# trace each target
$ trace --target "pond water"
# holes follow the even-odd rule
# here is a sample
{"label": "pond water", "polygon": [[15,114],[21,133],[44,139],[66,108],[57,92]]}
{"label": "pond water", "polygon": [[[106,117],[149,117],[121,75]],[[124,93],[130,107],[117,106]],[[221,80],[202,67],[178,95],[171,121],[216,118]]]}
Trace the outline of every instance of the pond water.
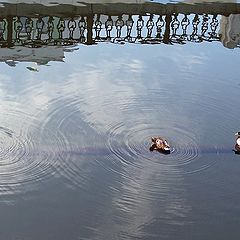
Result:
{"label": "pond water", "polygon": [[[42,1],[34,3],[9,1],[2,3],[0,25],[0,111],[0,239],[13,240],[119,239],[192,239],[196,240],[215,239],[236,239],[240,236],[239,221],[240,207],[238,203],[240,196],[240,155],[234,154],[235,132],[240,131],[240,112],[239,103],[240,81],[239,77],[240,7],[239,3],[180,4],[161,4],[155,2],[133,1],[129,4],[107,2],[103,5],[89,1],[85,3],[71,2],[72,5],[55,5],[50,8]],[[171,145],[171,153],[167,155],[149,151],[152,136],[164,136]]]}

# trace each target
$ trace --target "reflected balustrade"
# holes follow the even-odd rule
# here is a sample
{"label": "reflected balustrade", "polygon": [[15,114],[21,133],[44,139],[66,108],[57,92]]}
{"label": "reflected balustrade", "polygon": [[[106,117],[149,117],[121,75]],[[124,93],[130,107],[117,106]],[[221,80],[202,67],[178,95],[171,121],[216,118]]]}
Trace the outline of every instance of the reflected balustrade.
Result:
{"label": "reflected balustrade", "polygon": [[220,37],[218,33],[220,25],[219,22],[220,16],[207,14],[180,14],[175,13],[167,15],[156,15],[152,14],[146,15],[132,15],[110,16],[96,14],[91,18],[83,16],[67,19],[49,16],[34,18],[19,16],[12,17],[11,19],[4,18],[0,19],[0,47],[20,46],[39,47],[45,45],[71,45],[75,43],[92,44],[100,42],[122,43],[130,43],[153,44],[164,43],[169,44],[176,43],[181,44],[188,42],[219,41]]}

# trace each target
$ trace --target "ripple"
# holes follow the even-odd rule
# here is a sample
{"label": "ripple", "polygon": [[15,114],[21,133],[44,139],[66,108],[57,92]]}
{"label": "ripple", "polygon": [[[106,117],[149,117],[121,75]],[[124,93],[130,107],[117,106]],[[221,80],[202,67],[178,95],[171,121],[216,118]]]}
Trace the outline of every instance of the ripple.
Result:
{"label": "ripple", "polygon": [[104,167],[99,169],[102,163],[99,159],[109,154],[108,150],[104,146],[104,137],[103,133],[98,131],[94,123],[87,120],[88,114],[83,110],[79,110],[82,103],[80,98],[70,97],[68,98],[57,98],[51,101],[48,116],[42,124],[42,131],[45,132],[45,129],[52,129],[52,131],[57,132],[61,141],[61,147],[59,148],[59,157],[56,169],[57,173],[62,177],[64,182],[68,187],[84,189],[84,191],[90,191],[89,186],[96,187],[100,183],[102,184],[103,178],[101,182],[97,181],[94,177],[95,173],[98,172],[105,171]]}
{"label": "ripple", "polygon": [[[43,183],[53,177],[57,172],[56,170],[58,155],[60,151],[61,141],[50,129],[41,130],[41,122],[35,117],[29,115],[16,109],[10,109],[5,116],[5,120],[1,120],[0,133],[0,197],[17,194],[25,193],[30,191],[34,191],[43,186]],[[48,147],[50,143],[52,147]]]}
{"label": "ripple", "polygon": [[[132,174],[135,171],[143,171],[147,167],[158,170],[163,174],[172,175],[167,179],[171,182],[171,177],[200,172],[210,168],[216,164],[216,158],[204,155],[207,151],[201,144],[202,140],[198,135],[196,129],[187,127],[186,121],[193,126],[199,123],[197,118],[191,122],[182,114],[179,119],[172,116],[178,111],[174,101],[170,101],[173,94],[164,88],[158,90],[152,89],[140,96],[131,95],[128,99],[122,97],[113,102],[114,92],[110,96],[101,98],[100,104],[98,93],[89,88],[85,89],[89,98],[86,99],[76,91],[73,95],[67,94],[49,101],[48,114],[41,124],[41,135],[44,137],[47,133],[53,141],[47,145],[51,146],[55,140],[58,142],[56,147],[57,151],[52,153],[58,158],[57,164],[53,163],[57,175],[62,176],[64,180],[70,187],[87,189],[90,184],[92,187],[103,186],[106,178],[118,181],[118,183],[124,179],[134,181]],[[172,147],[171,154],[167,155],[160,154],[158,151],[150,152],[149,148],[151,144],[151,137],[157,135],[165,136],[169,141]],[[198,101],[197,110],[221,112],[223,110],[218,105],[215,98],[206,96],[203,98],[196,94],[192,94],[191,101]],[[116,113],[113,117],[104,115],[99,121],[98,117],[106,110],[108,114],[112,114],[117,106],[120,112]],[[181,98],[181,103],[183,107],[188,107],[189,101],[189,95]],[[211,146],[209,151],[215,154],[221,152],[221,147]],[[216,121],[215,128],[221,128],[221,121]],[[147,121],[146,113],[154,117],[151,121]],[[158,116],[160,119],[160,124],[156,124]],[[110,184],[106,183],[107,186],[117,189]],[[209,104],[205,106],[206,98]],[[170,106],[165,106],[167,101]],[[101,177],[100,181],[97,180],[100,175]],[[157,108],[159,113],[155,112]],[[172,109],[170,105],[174,105]]]}
{"label": "ripple", "polygon": [[[130,127],[123,124],[123,122],[113,126],[109,129],[108,136],[108,147],[122,165],[131,165],[137,168],[144,168],[148,164],[161,165],[167,174],[181,173],[186,174],[201,171],[212,166],[215,162],[215,160],[209,160],[205,161],[201,156],[202,151],[196,141],[196,136],[187,129],[177,126],[171,129],[167,126],[163,126],[160,128],[154,127],[150,124],[142,124],[140,123]],[[149,151],[152,136],[156,136],[157,135],[165,136],[169,141],[172,147],[171,154],[167,155],[162,154],[156,151],[152,152]]]}
{"label": "ripple", "polygon": [[[59,175],[63,176],[67,185],[73,188],[82,188],[86,191],[89,186],[97,188],[97,186],[103,185],[107,178],[111,178],[114,183],[115,179],[119,184],[123,179],[135,182],[132,173],[135,171],[142,171],[146,168],[152,169],[153,168],[158,169],[162,174],[171,175],[169,179],[175,175],[178,179],[180,175],[197,173],[212,167],[216,162],[216,158],[203,157],[204,149],[199,144],[199,139],[195,131],[177,123],[177,120],[171,120],[169,124],[167,118],[161,120],[160,127],[150,122],[146,122],[146,115],[139,115],[135,121],[122,121],[111,123],[111,117],[109,123],[106,123],[103,129],[99,130],[99,121],[93,113],[93,109],[81,108],[86,105],[83,98],[75,96],[64,98],[59,98],[53,99],[49,104],[49,112],[42,125],[42,132],[48,132],[47,128],[58,133],[56,139],[59,139],[59,160],[55,169]],[[167,93],[163,88],[165,95],[163,96],[155,90],[148,95],[147,102],[139,101],[139,97],[130,97],[130,104],[124,102],[118,106],[130,119],[134,118],[135,110],[140,108],[151,115],[155,108],[161,109],[161,113],[172,116],[171,112],[158,98],[165,99]],[[157,135],[165,136],[169,141],[172,147],[171,155],[164,155],[155,151],[150,153],[149,149],[151,144],[151,137]],[[111,112],[116,106],[109,101],[105,100],[103,108],[107,109]],[[220,150],[216,147],[212,147],[211,152],[216,153]],[[91,102],[95,102],[97,96],[90,95]],[[155,105],[153,110],[152,99],[155,99]],[[100,175],[102,180],[97,180]],[[143,103],[145,108],[141,108]],[[100,111],[97,107],[95,111]],[[112,120],[117,120],[114,116]],[[109,183],[105,185],[111,187]],[[149,185],[154,185],[154,183],[149,183]]]}

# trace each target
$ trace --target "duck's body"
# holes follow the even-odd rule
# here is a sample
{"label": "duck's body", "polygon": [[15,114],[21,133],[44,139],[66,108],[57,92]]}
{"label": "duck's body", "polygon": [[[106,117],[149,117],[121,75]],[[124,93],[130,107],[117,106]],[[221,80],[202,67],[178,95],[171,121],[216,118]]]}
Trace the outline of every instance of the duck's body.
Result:
{"label": "duck's body", "polygon": [[164,153],[170,153],[170,146],[166,139],[165,139],[161,137],[152,137],[152,142],[153,142],[150,148],[150,151],[156,150]]}
{"label": "duck's body", "polygon": [[235,154],[240,154],[240,132],[238,132],[234,135],[237,136],[236,141],[234,153],[235,151]]}

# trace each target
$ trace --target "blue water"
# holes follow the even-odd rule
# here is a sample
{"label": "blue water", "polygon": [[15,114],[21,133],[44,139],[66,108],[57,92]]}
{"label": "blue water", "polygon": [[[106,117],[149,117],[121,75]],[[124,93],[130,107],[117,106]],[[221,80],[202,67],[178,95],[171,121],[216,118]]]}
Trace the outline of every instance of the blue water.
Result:
{"label": "blue water", "polygon": [[[199,43],[188,41],[183,44],[143,44],[135,43],[115,44],[110,41],[99,41],[98,44],[86,45],[78,42],[66,47],[44,46],[38,48],[23,46],[1,47],[0,102],[1,115],[0,120],[0,239],[43,239],[47,240],[86,239],[237,239],[240,234],[239,225],[239,184],[240,158],[232,150],[235,144],[235,132],[240,131],[239,120],[240,112],[238,101],[240,88],[239,73],[239,48],[230,49],[223,46],[222,41],[204,42]],[[149,151],[152,136],[164,136],[171,145],[172,149],[169,155]]]}

